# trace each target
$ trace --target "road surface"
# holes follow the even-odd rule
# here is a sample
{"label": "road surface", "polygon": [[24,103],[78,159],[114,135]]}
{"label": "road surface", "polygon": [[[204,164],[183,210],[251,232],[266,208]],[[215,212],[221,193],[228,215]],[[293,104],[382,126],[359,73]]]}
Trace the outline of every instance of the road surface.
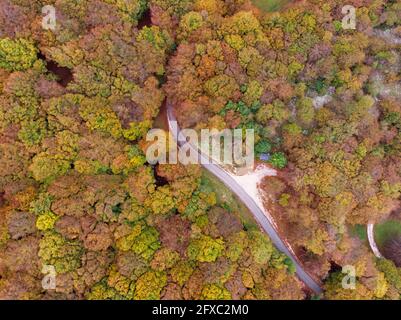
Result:
{"label": "road surface", "polygon": [[[278,233],[262,210],[255,201],[244,189],[244,188],[235,181],[230,174],[218,165],[209,160],[206,156],[196,150],[199,155],[203,167],[215,176],[237,195],[240,200],[247,206],[260,226],[269,236],[272,242],[276,247],[280,251],[290,258],[296,267],[296,273],[300,280],[316,294],[321,294],[322,290],[318,283],[305,271],[299,263],[293,252],[286,246],[284,241],[280,237]],[[171,107],[167,104],[167,118],[170,131],[179,146],[186,140],[179,136],[180,129],[172,124],[177,121],[176,120]]]}
{"label": "road surface", "polygon": [[374,254],[377,258],[383,258],[383,257],[380,252],[380,251],[377,246],[374,236],[374,224],[372,223],[368,223],[367,228],[367,232],[369,244]]}

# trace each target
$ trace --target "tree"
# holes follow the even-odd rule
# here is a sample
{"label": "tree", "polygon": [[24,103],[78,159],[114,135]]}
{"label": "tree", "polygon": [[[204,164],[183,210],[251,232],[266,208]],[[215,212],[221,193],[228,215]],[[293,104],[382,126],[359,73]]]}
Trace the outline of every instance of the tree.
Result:
{"label": "tree", "polygon": [[12,211],[7,216],[7,225],[9,234],[11,239],[17,240],[23,237],[25,237],[35,232],[35,218],[33,214],[28,212]]}
{"label": "tree", "polygon": [[373,297],[373,292],[367,288],[356,279],[356,285],[355,289],[344,288],[342,285],[342,280],[345,275],[340,272],[331,275],[329,279],[325,284],[325,298],[333,300],[371,300]]}
{"label": "tree", "polygon": [[107,0],[104,2],[109,3],[115,5],[117,9],[123,13],[127,18],[128,19],[134,22],[138,21],[146,10],[147,8],[147,2],[146,0],[142,0],[126,2],[121,2],[117,0]]}
{"label": "tree", "polygon": [[154,214],[158,214],[163,215],[167,214],[172,211],[175,207],[176,205],[174,199],[171,194],[171,188],[168,186],[161,186],[156,189],[145,202],[144,204],[151,209]]}
{"label": "tree", "polygon": [[184,39],[189,37],[193,31],[194,31],[202,27],[203,23],[203,18],[201,14],[199,12],[191,11],[184,15],[180,21],[179,30],[180,33],[179,38]]}
{"label": "tree", "polygon": [[79,293],[83,294],[87,292],[89,287],[93,289],[96,283],[99,283],[106,276],[111,263],[113,260],[114,256],[111,250],[106,251],[88,251],[83,254],[81,258],[81,267],[77,269],[76,274],[79,278],[74,281],[74,287]]}
{"label": "tree", "polygon": [[207,94],[213,98],[221,97],[227,100],[232,97],[235,91],[239,89],[238,85],[234,79],[226,75],[218,75],[208,80],[204,85],[204,89]]}
{"label": "tree", "polygon": [[189,259],[194,260],[201,262],[214,262],[222,253],[224,249],[224,241],[221,239],[214,239],[210,237],[205,235],[201,235],[200,237],[191,241],[188,247],[187,252]]}
{"label": "tree", "polygon": [[86,249],[93,251],[103,251],[109,248],[113,243],[113,238],[110,230],[107,224],[103,223],[98,223],[92,232],[88,233],[83,241],[83,244]]}
{"label": "tree", "polygon": [[[346,230],[349,225],[384,219],[398,208],[401,189],[400,156],[401,105],[396,98],[399,79],[397,64],[399,54],[389,39],[397,33],[399,3],[358,2],[358,29],[354,32],[342,31],[337,3],[304,2],[294,3],[273,14],[260,14],[249,0],[122,0],[52,1],[57,13],[57,29],[51,31],[42,29],[40,13],[44,1],[3,0],[0,5],[0,297],[15,299],[221,299],[303,299],[302,286],[294,276],[294,266],[250,220],[244,225],[236,210],[213,184],[202,183],[200,166],[165,165],[147,166],[144,155],[147,145],[145,138],[165,98],[173,106],[181,127],[200,129],[209,127],[255,129],[256,153],[270,153],[270,164],[277,169],[278,177],[265,178],[260,185],[266,205],[274,216],[276,211],[281,213],[276,222],[310,272],[325,279],[326,297],[334,299],[399,299],[399,270],[393,262],[380,259],[375,265],[365,247]],[[343,289],[339,272],[329,274],[330,262],[356,265],[357,286],[353,293]],[[55,265],[57,273],[57,290],[43,292],[41,266]],[[146,10],[151,26],[140,20]],[[394,29],[383,34],[382,27]]]}
{"label": "tree", "polygon": [[287,164],[287,160],[285,154],[282,152],[276,152],[272,154],[269,160],[270,163],[275,167],[279,169],[281,169],[285,168]]}
{"label": "tree", "polygon": [[255,146],[255,152],[258,154],[262,154],[270,152],[272,147],[270,142],[266,140],[260,140]]}
{"label": "tree", "polygon": [[399,292],[401,291],[401,272],[391,260],[383,259],[377,259],[376,261],[376,265],[379,270],[384,273],[385,277],[390,284]]}
{"label": "tree", "polygon": [[235,214],[234,212],[229,212],[219,207],[213,207],[208,213],[209,221],[215,225],[218,231],[218,235],[222,236],[224,239],[232,234],[239,232],[243,230],[243,226],[239,218]]}
{"label": "tree", "polygon": [[270,259],[273,251],[273,247],[271,243],[267,237],[259,231],[252,231],[250,232],[249,233],[249,240],[250,240],[249,244],[251,253],[253,258],[255,262],[259,264],[263,264],[267,263]]}
{"label": "tree", "polygon": [[160,240],[163,245],[175,251],[179,252],[182,257],[186,254],[188,245],[189,245],[191,232],[191,224],[188,220],[184,219],[178,215],[173,215],[165,219],[161,220],[157,223],[157,227],[160,234]]}
{"label": "tree", "polygon": [[39,256],[45,264],[52,265],[55,267],[57,273],[65,273],[70,271],[75,270],[79,267],[81,263],[82,247],[78,241],[71,241],[67,240],[57,233],[53,231],[46,231],[43,237],[40,241],[39,246]]}
{"label": "tree", "polygon": [[0,284],[0,295],[2,298],[15,299],[36,299],[40,297],[41,287],[40,282],[41,276],[39,266],[41,266],[38,256],[39,240],[33,236],[28,236],[18,240],[9,240],[6,245],[2,247],[2,250],[0,254],[0,270],[2,270],[2,280]]}
{"label": "tree", "polygon": [[37,54],[38,50],[31,41],[24,39],[18,39],[14,40],[7,38],[2,38],[0,41],[0,68],[3,68],[9,71],[20,71],[28,69],[32,67],[34,62],[37,60]]}
{"label": "tree", "polygon": [[160,300],[160,296],[162,289],[166,286],[167,282],[167,278],[164,272],[153,271],[149,271],[141,276],[137,281],[135,290],[134,299],[139,300]]}
{"label": "tree", "polygon": [[171,276],[173,280],[181,286],[183,286],[189,278],[193,272],[195,270],[194,269],[189,262],[185,261],[179,261],[171,270]]}
{"label": "tree", "polygon": [[297,114],[302,124],[306,125],[304,126],[308,126],[311,124],[314,119],[315,110],[313,106],[313,102],[311,98],[303,98],[298,101],[297,106]]}
{"label": "tree", "polygon": [[70,168],[70,163],[68,160],[60,158],[45,153],[41,153],[34,157],[32,163],[29,167],[29,169],[32,173],[33,177],[40,182],[48,183],[54,180],[54,179],[67,173]]}
{"label": "tree", "polygon": [[153,270],[160,271],[164,271],[173,267],[178,262],[179,258],[179,254],[176,252],[168,248],[162,248],[156,252],[151,262],[151,266]]}
{"label": "tree", "polygon": [[142,166],[133,172],[129,174],[129,175],[125,182],[125,185],[130,195],[138,201],[138,203],[143,204],[146,199],[149,195],[149,194],[154,192],[155,188],[155,180],[154,175],[150,167]]}
{"label": "tree", "polygon": [[209,284],[205,286],[204,286],[202,290],[200,299],[203,300],[229,300],[231,299],[231,295],[229,291],[225,288],[215,284]]}
{"label": "tree", "polygon": [[58,218],[55,214],[49,211],[38,216],[37,220],[36,221],[36,228],[41,231],[43,231],[50,230],[54,228],[54,225]]}
{"label": "tree", "polygon": [[90,291],[86,294],[86,298],[89,300],[122,300],[123,298],[115,289],[108,286],[106,282],[107,281],[101,281],[93,286]]}
{"label": "tree", "polygon": [[240,231],[240,232],[232,234],[226,239],[226,249],[225,254],[230,260],[234,262],[238,261],[246,248],[247,248],[249,240],[245,231]]}

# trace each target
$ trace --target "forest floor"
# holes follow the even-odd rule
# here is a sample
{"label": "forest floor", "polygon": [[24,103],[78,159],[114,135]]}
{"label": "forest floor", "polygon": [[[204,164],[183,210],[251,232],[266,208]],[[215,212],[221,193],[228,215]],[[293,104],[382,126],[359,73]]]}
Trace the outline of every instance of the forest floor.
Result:
{"label": "forest floor", "polygon": [[[391,219],[379,224],[374,225],[374,234],[376,243],[379,249],[382,248],[385,242],[390,239],[401,235],[401,222],[396,220]],[[357,225],[351,229],[351,234],[359,237],[360,239],[368,244],[367,239],[366,225]]]}
{"label": "forest floor", "polygon": [[384,245],[386,241],[392,238],[399,236],[401,236],[401,222],[396,220],[389,220],[385,222],[384,223],[375,225],[374,229],[375,239],[379,249]]}

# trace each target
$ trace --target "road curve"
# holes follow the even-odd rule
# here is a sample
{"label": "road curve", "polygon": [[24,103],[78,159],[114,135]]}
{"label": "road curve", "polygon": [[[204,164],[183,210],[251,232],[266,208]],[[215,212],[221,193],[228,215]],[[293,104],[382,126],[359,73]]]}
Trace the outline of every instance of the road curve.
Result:
{"label": "road curve", "polygon": [[[251,212],[260,226],[269,236],[276,248],[290,258],[296,267],[296,273],[299,279],[316,294],[320,294],[323,292],[318,283],[314,281],[310,275],[302,268],[297,259],[281,238],[278,233],[264,213],[251,196],[223,169],[218,165],[207,159],[205,155],[196,150],[199,155],[203,167],[215,176],[228,187],[231,191],[235,193]],[[167,103],[167,118],[170,132],[179,146],[186,140],[179,136],[180,129],[173,126],[173,123],[176,119],[173,113],[171,106]]]}
{"label": "road curve", "polygon": [[378,248],[374,237],[374,224],[372,223],[368,223],[367,228],[368,241],[372,251],[377,258],[383,258],[383,257]]}

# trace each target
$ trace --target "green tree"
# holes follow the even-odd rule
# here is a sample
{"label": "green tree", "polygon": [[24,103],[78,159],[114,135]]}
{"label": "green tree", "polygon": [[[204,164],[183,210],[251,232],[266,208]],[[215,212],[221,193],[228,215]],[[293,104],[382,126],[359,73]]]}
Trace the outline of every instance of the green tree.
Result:
{"label": "green tree", "polygon": [[397,289],[400,294],[401,292],[401,269],[396,267],[394,263],[390,260],[384,259],[377,259],[376,261],[376,265],[380,271],[384,273],[385,277],[391,285],[392,285]]}
{"label": "green tree", "polygon": [[0,41],[0,68],[3,68],[9,71],[22,71],[31,68],[37,59],[37,54],[38,50],[31,41],[22,38],[13,40],[8,38],[2,38]]}
{"label": "green tree", "polygon": [[191,241],[188,247],[188,257],[192,260],[196,260],[202,262],[214,262],[222,253],[224,249],[224,241],[221,239],[214,239],[210,237],[205,235],[201,235],[201,236]]}
{"label": "green tree", "polygon": [[45,264],[52,265],[55,267],[57,273],[65,273],[76,269],[80,266],[81,262],[81,257],[83,249],[78,241],[73,241],[67,240],[61,235],[53,231],[46,231],[43,237],[40,242],[39,247],[39,256]]}
{"label": "green tree", "polygon": [[252,256],[255,262],[259,264],[263,264],[267,263],[270,259],[273,252],[273,247],[270,241],[267,237],[266,235],[259,231],[251,231],[248,233],[250,242],[249,245]]}
{"label": "green tree", "polygon": [[216,284],[208,284],[202,288],[201,296],[200,299],[203,300],[230,300],[232,299],[231,294],[227,289],[223,287]]}
{"label": "green tree", "polygon": [[287,160],[286,155],[282,152],[276,152],[272,154],[270,159],[269,162],[276,168],[281,169],[285,168],[287,164]]}

